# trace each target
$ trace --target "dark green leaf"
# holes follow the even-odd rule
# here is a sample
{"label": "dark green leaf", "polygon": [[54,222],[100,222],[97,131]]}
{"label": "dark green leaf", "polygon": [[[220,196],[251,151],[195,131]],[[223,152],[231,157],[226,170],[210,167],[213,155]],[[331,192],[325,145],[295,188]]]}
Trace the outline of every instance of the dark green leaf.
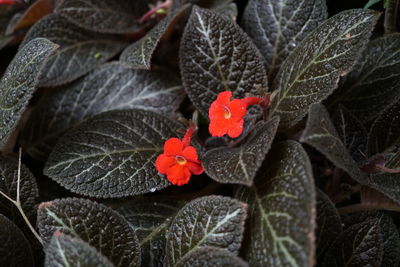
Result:
{"label": "dark green leaf", "polygon": [[177,136],[176,131],[183,125],[153,112],[133,109],[134,110],[126,110],[105,112],[86,121],[65,135],[55,147],[46,164],[44,173],[68,189],[80,194],[102,198],[119,197],[142,194],[162,189],[171,185],[164,175],[159,174],[155,167],[155,161],[157,156],[162,153],[164,143],[167,139]]}
{"label": "dark green leaf", "polygon": [[[25,165],[21,164],[20,183],[20,200],[22,208],[29,218],[33,220],[36,215],[36,206],[39,193],[35,178]],[[18,161],[12,158],[0,156],[0,190],[12,199],[16,200],[17,196],[18,165]],[[25,223],[14,205],[7,199],[0,195],[0,213],[6,216],[16,223],[21,227],[25,226]]]}
{"label": "dark green leaf", "polygon": [[271,81],[279,69],[280,66],[286,58],[300,43],[307,35],[328,17],[325,0],[310,0],[306,1],[300,0],[250,0],[243,15],[242,25],[261,52],[265,59],[268,71],[268,76]]}
{"label": "dark green leaf", "polygon": [[132,226],[136,231],[142,251],[142,266],[162,267],[164,262],[166,241],[165,236],[172,220],[178,211],[184,204],[180,202],[158,197],[159,198],[140,198],[136,200],[130,201],[128,205],[123,206],[117,210]]}
{"label": "dark green leaf", "polygon": [[179,265],[185,256],[196,249],[210,246],[225,249],[230,252],[237,254],[240,248],[244,229],[244,222],[246,218],[246,205],[236,200],[227,197],[215,196],[207,196],[195,200],[189,203],[182,208],[174,219],[167,235],[166,256],[166,266],[174,266]]}
{"label": "dark green leaf", "polygon": [[55,12],[63,16],[75,24],[83,28],[94,31],[106,33],[130,33],[138,31],[141,27],[139,20],[149,9],[149,4],[158,2],[154,0],[139,1],[113,0],[62,0],[60,4],[56,7]]}
{"label": "dark green leaf", "polygon": [[350,227],[355,224],[363,222],[372,218],[378,220],[380,228],[382,234],[383,244],[383,254],[381,266],[398,266],[400,253],[400,242],[399,233],[396,226],[393,221],[391,217],[385,213],[380,211],[370,211],[366,212],[355,213],[343,217],[343,223],[346,228]]}
{"label": "dark green leaf", "polygon": [[237,4],[232,1],[234,0],[217,0],[215,1],[210,1],[214,3],[213,4],[210,8],[210,9],[224,17],[229,20],[231,20],[235,22],[237,17],[238,17],[238,9]]}
{"label": "dark green leaf", "polygon": [[368,186],[373,188],[379,191],[391,199],[398,203],[400,203],[400,173],[393,174],[389,173],[382,173],[378,174],[375,174],[370,176]]}
{"label": "dark green leaf", "polygon": [[331,122],[329,114],[326,109],[322,104],[313,104],[310,108],[307,124],[300,141],[309,144],[325,155],[331,162],[348,173],[351,177],[360,183],[364,185],[367,181],[367,175],[361,171],[357,164],[350,154],[340,138],[332,122]]}
{"label": "dark green leaf", "polygon": [[4,144],[11,133],[15,128],[31,97],[36,87],[38,81],[38,77],[46,62],[51,53],[58,47],[48,40],[46,39],[39,38],[31,41],[21,48],[8,67],[0,82],[0,147]]}
{"label": "dark green leaf", "polygon": [[209,10],[194,7],[184,32],[180,50],[180,64],[182,77],[184,86],[187,91],[190,98],[197,109],[201,112],[203,116],[208,117],[208,110],[210,105],[216,98],[218,93],[228,90],[233,92],[234,98],[243,97],[248,93],[254,95],[258,94],[257,87],[267,90],[267,79],[261,56],[246,34],[234,23]]}
{"label": "dark green leaf", "polygon": [[368,132],[360,121],[350,113],[347,109],[342,106],[340,106],[338,110],[334,115],[333,120],[334,125],[340,137],[351,156],[358,164],[364,163],[367,159],[366,155],[367,153]]}
{"label": "dark green leaf", "polygon": [[388,161],[385,166],[392,169],[399,168],[400,168],[400,150],[395,153],[391,155]]}
{"label": "dark green leaf", "polygon": [[140,266],[140,248],[134,230],[123,217],[111,209],[101,204],[84,199],[72,198],[67,198],[46,202],[41,204],[38,211],[38,226],[41,237],[48,244],[56,231],[81,239],[95,248],[117,266]]}
{"label": "dark green leaf", "polygon": [[279,117],[274,117],[268,123],[260,122],[257,124],[244,144],[239,147],[222,147],[210,150],[204,154],[202,163],[206,173],[213,179],[221,183],[229,183],[242,184],[251,186],[257,171],[261,165],[272,144],[278,127],[279,121]]}
{"label": "dark green leaf", "polygon": [[167,29],[173,25],[175,20],[179,18],[180,14],[183,10],[179,10],[176,12],[172,12],[143,37],[126,48],[122,53],[120,57],[120,61],[128,65],[133,68],[138,69],[151,69],[151,60],[157,46]]}
{"label": "dark green leaf", "polygon": [[382,108],[389,105],[400,96],[399,86],[400,80],[400,34],[391,34],[374,40],[368,44],[357,64],[351,73],[346,77],[346,81],[341,91],[340,89],[334,99],[335,103],[341,103],[347,107],[351,112],[363,122],[371,121],[380,113]]}
{"label": "dark green leaf", "polygon": [[125,44],[114,40],[109,36],[96,34],[82,29],[69,22],[64,18],[57,14],[50,14],[35,24],[27,34],[23,43],[25,43],[37,37],[45,37],[61,46],[50,58],[40,78],[40,86],[55,86],[67,83],[76,79],[110,59],[122,50]]}
{"label": "dark green leaf", "polygon": [[348,73],[351,69],[363,48],[367,43],[378,17],[379,13],[371,10],[347,10],[331,18],[321,25],[303,40],[284,62],[274,82],[274,90],[277,90],[277,94],[273,100],[270,112],[281,117],[281,121],[282,127],[291,127],[305,116],[311,104],[320,102],[330,95],[337,86],[340,77]]}
{"label": "dark green leaf", "polygon": [[48,267],[73,266],[86,267],[112,267],[114,266],[109,260],[99,253],[96,249],[85,242],[78,238],[73,238],[69,236],[60,233],[56,233],[51,240],[46,250],[45,266]]}
{"label": "dark green leaf", "polygon": [[395,146],[400,144],[400,99],[398,101],[384,110],[375,121],[372,126],[368,138],[368,155],[371,156],[380,153],[386,152],[391,150]]}
{"label": "dark green leaf", "polygon": [[330,246],[332,243],[342,231],[342,225],[340,217],[334,205],[329,198],[329,197],[319,190],[317,190],[317,221],[316,242],[317,250],[316,254],[318,261],[316,262],[320,262],[325,252]]}
{"label": "dark green leaf", "polygon": [[12,222],[0,213],[0,266],[15,267],[21,267],[34,266],[33,254],[29,243],[19,228]]}
{"label": "dark green leaf", "polygon": [[361,266],[381,266],[383,250],[383,243],[382,236],[378,221],[372,219],[362,223],[356,224],[343,231],[332,244],[330,248],[326,253],[322,266],[326,267]]}
{"label": "dark green leaf", "polygon": [[138,108],[157,112],[169,116],[177,109],[184,96],[184,92],[179,79],[167,72],[157,71],[152,72],[132,69],[118,63],[110,63],[102,66],[83,78],[69,85],[45,95],[37,104],[22,133],[21,143],[30,155],[39,160],[46,160],[57,141],[59,137],[72,127],[86,119],[102,112],[117,109]]}
{"label": "dark green leaf", "polygon": [[381,1],[382,0],[369,0],[368,2],[364,7],[364,9],[368,9],[369,8],[373,5]]}
{"label": "dark green leaf", "polygon": [[180,263],[175,266],[181,267],[213,267],[217,266],[224,267],[248,267],[248,264],[234,254],[224,249],[212,247],[205,247],[201,248],[198,248],[193,251],[189,253],[182,259]]}
{"label": "dark green leaf", "polygon": [[248,260],[250,266],[311,266],[314,259],[315,202],[315,190],[310,162],[306,153],[299,143],[289,141],[273,146],[266,159],[267,167],[256,180],[255,184],[252,188],[242,187],[237,194],[240,200],[245,201],[249,204],[250,226],[249,241],[245,247],[245,259]]}

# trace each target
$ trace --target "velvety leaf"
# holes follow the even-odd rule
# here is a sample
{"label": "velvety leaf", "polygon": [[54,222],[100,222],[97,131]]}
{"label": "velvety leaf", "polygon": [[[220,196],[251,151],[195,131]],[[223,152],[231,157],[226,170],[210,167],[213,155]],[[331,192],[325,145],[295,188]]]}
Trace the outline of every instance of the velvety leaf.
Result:
{"label": "velvety leaf", "polygon": [[343,104],[357,117],[363,122],[369,121],[375,118],[381,111],[382,107],[388,106],[400,96],[399,86],[400,80],[400,34],[395,34],[385,35],[384,37],[378,38],[369,43],[358,61],[358,63],[347,77],[343,89],[338,91],[338,95],[335,95],[334,102]]}
{"label": "velvety leaf", "polygon": [[381,266],[383,250],[383,242],[378,220],[368,220],[368,221],[354,225],[342,232],[332,244],[330,248],[326,253],[322,266],[326,267],[335,266],[339,267],[348,266]]}
{"label": "velvety leaf", "polygon": [[232,91],[235,98],[239,98],[243,97],[247,94],[258,95],[257,88],[267,89],[267,79],[261,56],[246,34],[234,23],[225,19],[214,12],[196,7],[194,7],[191,15],[187,24],[182,38],[180,52],[180,64],[182,77],[184,86],[192,102],[202,115],[208,118],[208,110],[210,105],[216,98],[218,93],[228,90]]}
{"label": "velvety leaf", "polygon": [[[25,165],[21,164],[19,196],[22,208],[29,218],[30,219],[34,219],[31,217],[36,215],[36,210],[35,206],[39,195],[38,188],[35,178]],[[12,199],[16,201],[17,195],[18,167],[18,160],[4,156],[0,156],[0,191],[4,193]],[[7,199],[0,195],[0,213],[6,216],[16,223],[20,226],[25,226],[25,223],[16,207]]]}
{"label": "velvety leaf", "polygon": [[353,159],[359,164],[363,163],[367,160],[366,156],[367,152],[368,132],[360,121],[350,112],[341,105],[333,117],[333,122],[339,136]]}
{"label": "velvety leaf", "polygon": [[131,201],[117,210],[132,226],[136,231],[142,251],[142,266],[162,267],[164,263],[166,239],[166,234],[173,219],[176,214],[183,205],[183,203],[165,198],[141,198]]}
{"label": "velvety leaf", "polygon": [[400,204],[400,173],[393,174],[389,173],[380,173],[378,174],[374,174],[370,176],[368,186],[373,188],[377,190],[396,202]]}
{"label": "velvety leaf", "polygon": [[47,247],[53,235],[57,231],[81,239],[95,248],[117,266],[140,266],[140,248],[134,230],[123,217],[111,209],[101,204],[84,199],[72,198],[66,198],[43,203],[39,206],[38,215],[38,224],[39,232]]}
{"label": "velvety leaf", "polygon": [[29,243],[19,228],[11,221],[1,214],[0,215],[0,265],[10,267],[19,267],[34,266],[33,254]]}
{"label": "velvety leaf", "polygon": [[314,259],[315,201],[315,193],[314,182],[310,162],[306,153],[300,144],[292,141],[288,141],[274,146],[266,157],[267,167],[256,180],[253,188],[242,187],[236,195],[239,199],[248,203],[250,216],[249,227],[249,239],[245,246],[245,258],[251,266],[311,266]]}
{"label": "velvety leaf", "polygon": [[235,22],[237,17],[238,17],[238,9],[237,4],[232,1],[234,0],[217,0],[215,1],[210,1],[214,4],[210,7],[210,9],[224,17]]}
{"label": "velvety leaf", "polygon": [[156,112],[169,116],[177,109],[184,96],[184,92],[180,80],[170,73],[163,71],[156,71],[152,72],[132,69],[118,63],[110,63],[102,66],[78,81],[46,94],[37,104],[22,133],[21,144],[30,155],[39,160],[46,160],[60,136],[69,129],[86,119],[102,112],[117,109],[139,108]]}
{"label": "velvety leaf", "polygon": [[139,20],[149,9],[148,5],[156,2],[155,0],[141,1],[111,0],[64,0],[56,7],[55,12],[63,16],[75,24],[83,28],[94,31],[106,33],[131,33],[137,31],[141,28]]}
{"label": "velvety leaf", "polygon": [[317,230],[316,232],[317,262],[320,262],[325,252],[330,246],[332,243],[342,231],[342,225],[340,217],[334,205],[329,198],[329,197],[319,190],[317,190]]}
{"label": "velvety leaf", "polygon": [[164,175],[159,174],[155,167],[155,161],[157,156],[162,153],[164,144],[167,139],[177,136],[176,131],[183,125],[152,112],[137,109],[129,110],[114,111],[103,113],[88,120],[65,135],[55,147],[46,164],[44,173],[68,189],[79,194],[101,198],[120,197],[132,195],[138,195],[162,189],[170,185]]}
{"label": "velvety leaf", "polygon": [[400,150],[395,153],[391,155],[388,161],[385,165],[386,167],[394,169],[396,168],[400,168]]}
{"label": "velvety leaf", "polygon": [[96,34],[82,29],[76,26],[57,14],[50,14],[34,25],[27,34],[24,41],[25,43],[37,37],[45,37],[61,46],[50,58],[40,78],[40,86],[57,86],[74,80],[85,74],[110,59],[122,50],[125,44],[114,40],[109,36]]}
{"label": "velvety leaf", "polygon": [[268,123],[260,122],[257,124],[244,144],[239,147],[221,147],[207,151],[203,156],[202,164],[207,174],[213,179],[221,183],[229,183],[242,184],[251,186],[257,171],[261,165],[272,144],[278,127],[279,121],[279,117],[274,117]]}
{"label": "velvety leaf", "polygon": [[392,105],[386,108],[379,116],[375,121],[372,126],[369,133],[368,140],[368,155],[371,156],[376,154],[385,152],[389,151],[395,146],[400,144],[400,100]]}
{"label": "velvety leaf", "polygon": [[253,40],[265,59],[268,71],[268,76],[271,81],[282,63],[286,58],[300,43],[304,38],[328,17],[325,0],[311,0],[306,1],[300,0],[250,0],[243,14],[242,25],[244,29]]}
{"label": "velvety leaf", "polygon": [[400,253],[400,242],[399,233],[396,226],[393,221],[391,217],[385,213],[380,211],[370,211],[366,212],[360,212],[351,214],[343,217],[343,223],[346,228],[350,227],[355,224],[364,222],[372,218],[378,220],[382,236],[383,242],[383,254],[381,266],[398,266]]}
{"label": "velvety leaf", "polygon": [[7,68],[5,73],[0,81],[0,146],[4,145],[12,131],[14,130],[32,95],[36,87],[38,81],[38,77],[49,56],[57,46],[48,40],[46,39],[39,38],[31,41],[21,48]]}
{"label": "velvety leaf", "polygon": [[181,267],[213,267],[217,266],[226,267],[246,267],[249,265],[234,254],[224,249],[213,247],[201,247],[203,248],[198,248],[193,251],[189,253],[184,257],[182,259],[180,263],[175,266]]}
{"label": "velvety leaf", "polygon": [[332,122],[331,122],[329,114],[326,109],[322,104],[313,104],[310,108],[307,124],[301,138],[301,142],[307,143],[315,148],[327,157],[334,164],[345,171],[354,179],[364,185],[367,181],[367,175],[361,171],[354,159],[351,156],[346,147],[340,138]]}
{"label": "velvety leaf", "polygon": [[120,57],[120,61],[135,69],[151,69],[151,60],[154,53],[158,44],[168,28],[175,24],[175,21],[179,20],[180,15],[183,10],[179,10],[175,12],[172,12],[166,17],[162,20],[150,31],[142,38],[126,48],[122,53]]}
{"label": "velvety leaf", "polygon": [[101,267],[112,267],[114,266],[109,260],[99,253],[96,249],[80,239],[71,237],[67,235],[61,234],[56,233],[51,240],[46,250],[45,266],[48,267],[71,266],[88,267],[92,267],[96,266]]}
{"label": "velvety leaf", "polygon": [[189,253],[196,249],[209,246],[224,249],[237,255],[241,245],[247,206],[243,203],[227,197],[217,196],[206,196],[195,200],[184,206],[179,212],[172,223],[167,235],[166,256],[166,266],[175,266],[181,264],[184,257]]}
{"label": "velvety leaf", "polygon": [[270,114],[281,116],[281,123],[283,128],[292,126],[306,115],[308,109],[311,104],[320,102],[330,95],[337,86],[340,77],[349,72],[354,64],[360,53],[368,41],[375,24],[378,18],[379,13],[371,10],[347,10],[329,19],[322,24],[303,40],[284,62],[277,75],[273,88],[278,91],[271,105]]}

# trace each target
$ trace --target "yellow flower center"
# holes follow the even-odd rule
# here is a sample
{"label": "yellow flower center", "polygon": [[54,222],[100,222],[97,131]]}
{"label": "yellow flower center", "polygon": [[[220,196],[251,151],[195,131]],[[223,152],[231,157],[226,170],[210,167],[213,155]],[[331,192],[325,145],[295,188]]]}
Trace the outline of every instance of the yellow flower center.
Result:
{"label": "yellow flower center", "polygon": [[227,119],[231,118],[231,114],[232,116],[230,109],[228,107],[224,106],[223,109],[224,107],[224,118]]}
{"label": "yellow flower center", "polygon": [[180,156],[176,156],[176,162],[180,165],[185,165],[187,161],[184,157]]}

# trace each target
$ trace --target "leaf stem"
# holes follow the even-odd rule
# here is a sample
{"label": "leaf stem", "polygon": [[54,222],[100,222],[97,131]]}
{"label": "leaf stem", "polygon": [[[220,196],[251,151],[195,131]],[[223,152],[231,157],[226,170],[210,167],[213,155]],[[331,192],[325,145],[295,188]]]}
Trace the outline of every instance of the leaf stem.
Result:
{"label": "leaf stem", "polygon": [[385,9],[385,13],[384,24],[385,34],[390,34],[396,32],[397,32],[397,20],[398,12],[399,0],[387,0],[387,5]]}

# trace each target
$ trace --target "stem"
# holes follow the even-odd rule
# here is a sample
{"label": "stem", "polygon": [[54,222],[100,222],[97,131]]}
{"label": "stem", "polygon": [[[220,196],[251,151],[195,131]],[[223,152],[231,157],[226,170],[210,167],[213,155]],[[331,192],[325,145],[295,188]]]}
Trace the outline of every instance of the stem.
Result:
{"label": "stem", "polygon": [[163,9],[168,9],[173,5],[172,0],[166,0],[166,1],[158,5],[149,11],[145,14],[144,14],[140,20],[140,23],[143,23],[149,20],[153,15],[157,13],[158,10]]}
{"label": "stem", "polygon": [[26,218],[25,212],[24,212],[20,203],[14,203],[18,209],[22,216],[24,220],[30,229],[33,234],[42,245],[43,246],[44,246],[44,242],[43,241],[37,232],[32,225],[27,217]]}
{"label": "stem", "polygon": [[397,32],[397,20],[398,10],[399,0],[387,0],[387,6],[385,10],[384,26],[385,30],[385,34],[390,34],[396,32]]}

